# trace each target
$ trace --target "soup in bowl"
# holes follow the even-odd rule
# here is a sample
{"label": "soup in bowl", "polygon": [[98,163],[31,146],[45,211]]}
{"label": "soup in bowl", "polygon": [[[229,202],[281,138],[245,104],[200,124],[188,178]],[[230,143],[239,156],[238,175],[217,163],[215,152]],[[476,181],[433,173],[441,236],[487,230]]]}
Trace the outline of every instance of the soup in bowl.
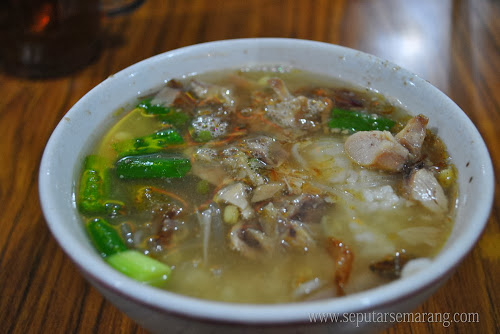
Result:
{"label": "soup in bowl", "polygon": [[252,39],[206,43],[168,52],[132,66],[111,77],[92,90],[69,111],[48,142],[40,173],[40,191],[43,209],[54,236],[90,282],[111,301],[145,328],[160,332],[166,328],[188,328],[277,331],[294,329],[323,330],[330,327],[363,330],[375,324],[337,320],[317,325],[309,316],[327,312],[344,315],[374,312],[407,312],[428,297],[453,271],[478,238],[488,216],[493,194],[491,163],[485,145],[469,119],[452,101],[425,81],[391,63],[354,50],[318,42],[283,39]]}

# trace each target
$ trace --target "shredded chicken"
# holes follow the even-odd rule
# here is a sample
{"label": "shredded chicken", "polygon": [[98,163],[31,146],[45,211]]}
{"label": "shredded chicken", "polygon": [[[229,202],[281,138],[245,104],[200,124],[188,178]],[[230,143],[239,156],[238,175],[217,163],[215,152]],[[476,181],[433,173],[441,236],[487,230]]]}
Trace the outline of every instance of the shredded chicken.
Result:
{"label": "shredded chicken", "polygon": [[282,79],[278,78],[272,78],[268,80],[268,83],[282,101],[285,101],[293,98],[293,96],[289,91]]}
{"label": "shredded chicken", "polygon": [[290,247],[306,251],[312,246],[316,245],[315,239],[311,236],[311,232],[308,228],[307,225],[299,221],[292,220],[283,225],[287,228],[283,233],[281,237],[281,244],[287,247]]}
{"label": "shredded chicken", "polygon": [[229,88],[203,82],[195,80],[191,80],[189,88],[195,93],[198,98],[203,100],[199,103],[202,105],[213,103],[221,103],[227,106],[233,106],[236,102],[232,92]]}
{"label": "shredded chicken", "polygon": [[241,210],[241,214],[246,220],[253,215],[253,211],[248,200],[248,195],[245,184],[238,182],[237,183],[233,183],[225,187],[219,191],[216,197],[216,201],[222,201],[236,206]]}
{"label": "shredded chicken", "polygon": [[169,86],[166,86],[160,90],[154,97],[151,101],[152,106],[153,105],[162,105],[167,106],[172,105],[175,100],[179,95],[181,92],[181,90],[177,88],[173,88]]}
{"label": "shredded chicken", "polygon": [[424,168],[418,170],[414,170],[410,176],[408,183],[409,193],[409,198],[421,203],[426,208],[435,213],[445,213],[448,209],[448,200],[441,186],[432,172]]}
{"label": "shredded chicken", "polygon": [[252,168],[249,162],[250,157],[241,150],[234,146],[232,146],[227,148],[222,151],[222,164],[226,170],[234,179],[248,182],[250,185],[255,186],[260,185],[265,183],[264,178]]}
{"label": "shredded chicken", "polygon": [[248,203],[246,188],[243,183],[239,182],[238,183],[234,183],[227,186],[220,190],[217,195],[217,199],[222,200],[226,202],[234,205],[238,207],[243,210],[249,206],[249,201]]}
{"label": "shredded chicken", "polygon": [[285,128],[313,129],[313,128],[318,127],[321,122],[321,116],[324,111],[330,108],[330,103],[327,101],[309,99],[303,96],[298,96],[298,97],[267,106],[267,116],[277,124]]}
{"label": "shredded chicken", "polygon": [[302,194],[289,201],[287,201],[285,206],[288,218],[294,220],[298,220],[305,223],[311,223],[318,222],[327,209],[332,205],[326,201],[325,198],[319,195],[306,194]]}
{"label": "shredded chicken", "polygon": [[230,247],[243,255],[244,257],[255,260],[267,252],[271,252],[273,249],[272,241],[262,232],[253,227],[251,227],[238,222],[231,230],[229,234]]}
{"label": "shredded chicken", "polygon": [[202,147],[197,149],[192,155],[193,156],[191,173],[192,173],[202,179],[207,181],[213,185],[218,186],[226,183],[226,180],[230,180],[228,173],[221,167],[220,162],[218,156],[218,152],[214,149]]}
{"label": "shredded chicken", "polygon": [[360,165],[365,167],[378,169],[390,172],[397,172],[401,170],[408,159],[409,155],[409,151],[395,140],[392,134],[387,131],[378,131],[360,131],[348,137],[345,143],[345,150],[351,159]]}
{"label": "shredded chicken", "polygon": [[259,223],[262,228],[263,232],[271,238],[275,239],[279,232],[278,229],[278,223],[281,218],[279,218],[279,214],[278,209],[274,206],[273,202],[270,202],[262,208],[259,212]]}
{"label": "shredded chicken", "polygon": [[423,115],[419,115],[409,120],[404,128],[395,136],[396,140],[408,150],[412,156],[413,159],[415,160],[419,158],[421,154],[422,145],[426,135],[426,126],[428,122],[428,118]]}
{"label": "shredded chicken", "polygon": [[252,203],[258,202],[269,199],[280,193],[283,189],[285,184],[277,182],[273,182],[273,183],[264,184],[257,187],[256,188],[253,192],[252,198],[251,201]]}
{"label": "shredded chicken", "polygon": [[183,209],[174,203],[171,202],[155,208],[151,224],[157,228],[157,234],[149,240],[155,244],[157,249],[160,248],[171,248],[182,240],[186,235],[181,233],[177,233],[181,224],[180,218],[183,216]]}
{"label": "shredded chicken", "polygon": [[268,136],[260,135],[255,137],[249,138],[242,141],[242,145],[253,157],[258,159],[265,163],[269,167],[277,167],[281,165],[288,157],[288,152],[282,148],[281,144],[276,140]]}
{"label": "shredded chicken", "polygon": [[313,129],[319,126],[324,115],[325,111],[329,111],[332,105],[332,101],[327,98],[312,99],[304,96],[294,96],[290,93],[282,80],[278,78],[273,78],[268,81],[270,85],[277,94],[280,101],[277,103],[270,103],[266,108],[268,117],[277,124],[285,128]]}

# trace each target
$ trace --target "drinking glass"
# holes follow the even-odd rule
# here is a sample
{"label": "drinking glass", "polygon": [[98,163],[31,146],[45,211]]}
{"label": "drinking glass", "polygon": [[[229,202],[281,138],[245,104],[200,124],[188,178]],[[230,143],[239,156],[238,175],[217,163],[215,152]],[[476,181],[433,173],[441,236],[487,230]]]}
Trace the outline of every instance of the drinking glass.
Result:
{"label": "drinking glass", "polygon": [[143,0],[9,0],[2,0],[0,6],[0,58],[5,72],[12,75],[36,78],[53,77],[69,74],[87,65],[99,55],[101,43],[100,21],[102,15],[115,15],[133,10],[145,1]]}

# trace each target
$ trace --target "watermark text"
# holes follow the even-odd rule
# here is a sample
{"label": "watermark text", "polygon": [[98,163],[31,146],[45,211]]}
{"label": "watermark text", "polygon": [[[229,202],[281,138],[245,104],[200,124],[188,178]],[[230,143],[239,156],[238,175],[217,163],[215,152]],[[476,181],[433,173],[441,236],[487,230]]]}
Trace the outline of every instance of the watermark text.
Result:
{"label": "watermark text", "polygon": [[464,312],[460,313],[440,312],[418,312],[412,313],[384,312],[373,312],[369,313],[309,313],[309,322],[316,323],[339,322],[344,323],[348,322],[355,323],[357,328],[362,323],[405,323],[409,322],[414,323],[441,323],[445,327],[449,327],[451,323],[479,323],[479,313],[475,312],[468,313]]}

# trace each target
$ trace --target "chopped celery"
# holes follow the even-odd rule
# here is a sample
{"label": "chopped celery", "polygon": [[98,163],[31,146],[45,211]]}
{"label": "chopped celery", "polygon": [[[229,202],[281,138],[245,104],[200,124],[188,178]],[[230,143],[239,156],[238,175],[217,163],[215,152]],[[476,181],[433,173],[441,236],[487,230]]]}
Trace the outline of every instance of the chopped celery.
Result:
{"label": "chopped celery", "polygon": [[103,219],[98,218],[89,221],[86,228],[90,238],[101,255],[113,268],[130,277],[139,281],[155,286],[163,285],[167,280],[171,272],[170,267],[135,250],[129,250],[115,228],[109,224]]}
{"label": "chopped celery", "polygon": [[150,178],[176,178],[183,177],[191,168],[190,160],[176,155],[149,155],[145,156],[137,156],[125,157],[117,161],[116,166],[116,172],[119,177],[125,179]]}
{"label": "chopped celery", "polygon": [[329,127],[338,129],[347,130],[352,133],[358,131],[385,130],[389,131],[396,123],[392,120],[376,115],[372,115],[360,112],[346,110],[336,108],[332,109]]}
{"label": "chopped celery", "polygon": [[109,186],[106,162],[104,158],[96,155],[90,155],[85,158],[84,165],[84,170],[81,176],[78,197],[78,207],[81,213],[89,215],[92,214],[108,214],[112,216],[115,216],[123,211],[124,207],[123,203],[119,201],[114,201],[106,199],[109,190]]}
{"label": "chopped celery", "polygon": [[127,250],[107,257],[106,260],[112,267],[124,274],[138,281],[154,286],[160,286],[166,283],[171,273],[171,268],[165,264],[134,250]]}
{"label": "chopped celery", "polygon": [[175,127],[180,129],[184,127],[189,119],[189,116],[184,113],[184,112],[171,109],[170,108],[170,112],[166,114],[162,114],[157,117],[162,121],[167,124],[170,124]]}
{"label": "chopped celery", "polygon": [[173,129],[165,129],[156,132],[150,135],[136,138],[135,139],[122,141],[114,144],[114,148],[120,157],[131,155],[148,154],[158,152],[172,145],[184,144],[184,140],[177,130]]}
{"label": "chopped celery", "polygon": [[185,125],[189,118],[184,112],[177,110],[172,107],[165,107],[161,105],[151,105],[151,98],[141,101],[136,107],[143,110],[146,115],[153,115],[158,116],[159,119],[168,124],[170,124],[177,128],[181,128]]}
{"label": "chopped celery", "polygon": [[143,109],[146,114],[155,115],[161,115],[168,114],[171,110],[171,108],[162,106],[163,105],[153,105],[151,104],[152,98],[141,100],[137,106],[137,108],[139,108]]}
{"label": "chopped celery", "polygon": [[97,218],[88,222],[86,227],[88,235],[101,255],[103,257],[107,257],[120,252],[127,250],[126,246],[119,234],[112,226],[103,219]]}
{"label": "chopped celery", "polygon": [[78,206],[80,211],[85,214],[104,213],[105,209],[103,205],[106,191],[105,178],[104,172],[106,169],[105,159],[96,155],[88,155],[84,161],[84,169],[81,175],[78,200]]}
{"label": "chopped celery", "polygon": [[78,202],[78,207],[81,212],[85,214],[98,213],[102,213],[103,209],[102,201],[104,197],[104,192],[103,179],[99,173],[95,170],[89,169],[85,169],[81,175]]}
{"label": "chopped celery", "polygon": [[90,155],[85,158],[84,163],[84,169],[88,169],[103,170],[106,168],[106,162],[105,158],[102,157],[97,155]]}
{"label": "chopped celery", "polygon": [[197,132],[192,128],[190,128],[189,131],[191,136],[194,141],[200,143],[207,142],[213,139],[212,133],[208,130],[204,130]]}
{"label": "chopped celery", "polygon": [[212,139],[212,135],[210,131],[206,130],[202,131],[200,131],[198,135],[193,139],[198,142],[206,142],[211,140]]}
{"label": "chopped celery", "polygon": [[201,180],[197,183],[196,190],[199,194],[200,194],[204,195],[209,193],[210,191],[210,183],[206,180]]}

